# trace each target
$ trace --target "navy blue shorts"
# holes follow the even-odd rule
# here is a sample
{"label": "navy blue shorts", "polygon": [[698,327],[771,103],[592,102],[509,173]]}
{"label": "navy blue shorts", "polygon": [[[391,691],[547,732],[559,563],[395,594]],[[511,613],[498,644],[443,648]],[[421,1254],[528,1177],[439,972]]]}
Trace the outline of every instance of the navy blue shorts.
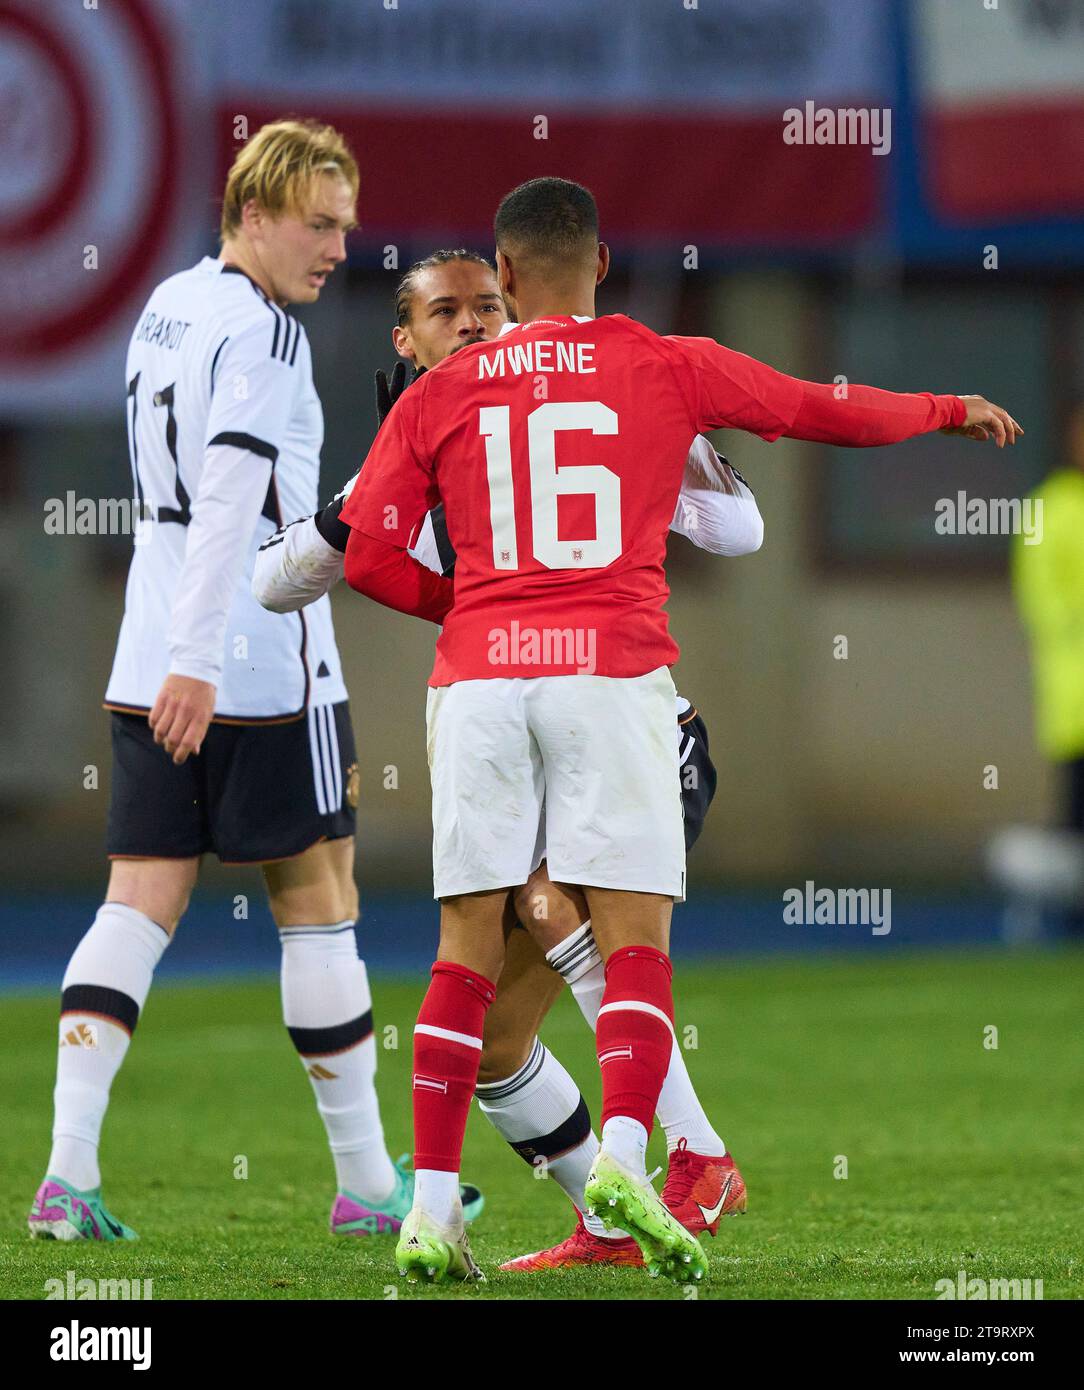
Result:
{"label": "navy blue shorts", "polygon": [[678,718],[680,740],[679,749],[679,771],[684,822],[685,847],[687,852],[693,847],[700,834],[717,786],[717,773],[710,757],[707,730],[703,719],[695,708],[691,708]]}
{"label": "navy blue shorts", "polygon": [[223,863],[261,863],[293,857],[322,840],[354,835],[358,794],[358,770],[348,702],[310,708],[304,717],[278,724],[210,724],[200,752],[178,767],[154,740],[145,715],[111,712],[113,760],[106,851],[110,857],[149,858],[187,858],[213,851]]}

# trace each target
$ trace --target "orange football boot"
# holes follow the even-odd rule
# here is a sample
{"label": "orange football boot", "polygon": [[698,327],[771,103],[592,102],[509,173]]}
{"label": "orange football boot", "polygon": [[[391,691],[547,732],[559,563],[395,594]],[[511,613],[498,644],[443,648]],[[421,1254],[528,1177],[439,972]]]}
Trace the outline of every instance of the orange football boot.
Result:
{"label": "orange football boot", "polygon": [[642,1256],[635,1240],[630,1237],[611,1239],[600,1238],[587,1231],[581,1214],[577,1211],[577,1225],[571,1236],[552,1248],[514,1258],[500,1265],[501,1271],[522,1272],[533,1272],[594,1265],[627,1266],[642,1267]]}
{"label": "orange football boot", "polygon": [[686,1139],[682,1138],[669,1158],[667,1177],[661,1196],[663,1202],[674,1217],[694,1235],[705,1231],[715,1237],[721,1216],[746,1212],[747,1197],[745,1183],[731,1155],[705,1156],[689,1150]]}

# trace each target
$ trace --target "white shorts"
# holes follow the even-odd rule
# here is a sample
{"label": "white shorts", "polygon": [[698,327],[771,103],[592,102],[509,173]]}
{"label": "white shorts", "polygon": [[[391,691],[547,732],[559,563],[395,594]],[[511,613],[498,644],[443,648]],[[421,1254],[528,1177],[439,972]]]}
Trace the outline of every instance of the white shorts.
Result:
{"label": "white shorts", "polygon": [[685,854],[677,743],[674,729],[675,689],[667,667],[635,678],[578,675],[469,680],[429,690],[427,704],[428,752],[433,791],[435,898],[522,885],[545,857],[553,881],[684,897]]}

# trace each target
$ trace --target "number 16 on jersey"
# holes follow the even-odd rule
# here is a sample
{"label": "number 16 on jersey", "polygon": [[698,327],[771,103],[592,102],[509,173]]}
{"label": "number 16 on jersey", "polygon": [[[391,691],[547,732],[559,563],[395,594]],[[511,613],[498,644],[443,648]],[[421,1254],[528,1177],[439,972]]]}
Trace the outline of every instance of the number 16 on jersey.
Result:
{"label": "number 16 on jersey", "polygon": [[[599,401],[546,403],[531,411],[526,418],[530,487],[533,556],[549,569],[601,568],[613,562],[622,552],[620,477],[610,469],[595,464],[558,464],[556,456],[556,434],[563,431],[588,431],[594,435],[617,435],[618,414]],[[494,568],[501,571],[519,569],[512,466],[510,409],[507,405],[479,409],[479,434],[485,438]],[[558,534],[558,497],[562,495],[591,495],[595,505],[595,537],[588,539],[560,540]]]}

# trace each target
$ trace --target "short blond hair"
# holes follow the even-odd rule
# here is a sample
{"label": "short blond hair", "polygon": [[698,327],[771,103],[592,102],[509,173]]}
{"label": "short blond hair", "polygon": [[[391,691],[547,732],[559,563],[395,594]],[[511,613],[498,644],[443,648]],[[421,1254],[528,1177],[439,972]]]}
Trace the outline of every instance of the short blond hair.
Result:
{"label": "short blond hair", "polygon": [[336,173],[347,182],[356,199],[359,181],[356,161],[341,134],[334,127],[311,120],[281,120],[262,126],[236,154],[228,175],[223,199],[220,229],[223,241],[235,234],[241,224],[244,206],[252,199],[274,218],[285,212],[300,213],[313,181],[319,174]]}

